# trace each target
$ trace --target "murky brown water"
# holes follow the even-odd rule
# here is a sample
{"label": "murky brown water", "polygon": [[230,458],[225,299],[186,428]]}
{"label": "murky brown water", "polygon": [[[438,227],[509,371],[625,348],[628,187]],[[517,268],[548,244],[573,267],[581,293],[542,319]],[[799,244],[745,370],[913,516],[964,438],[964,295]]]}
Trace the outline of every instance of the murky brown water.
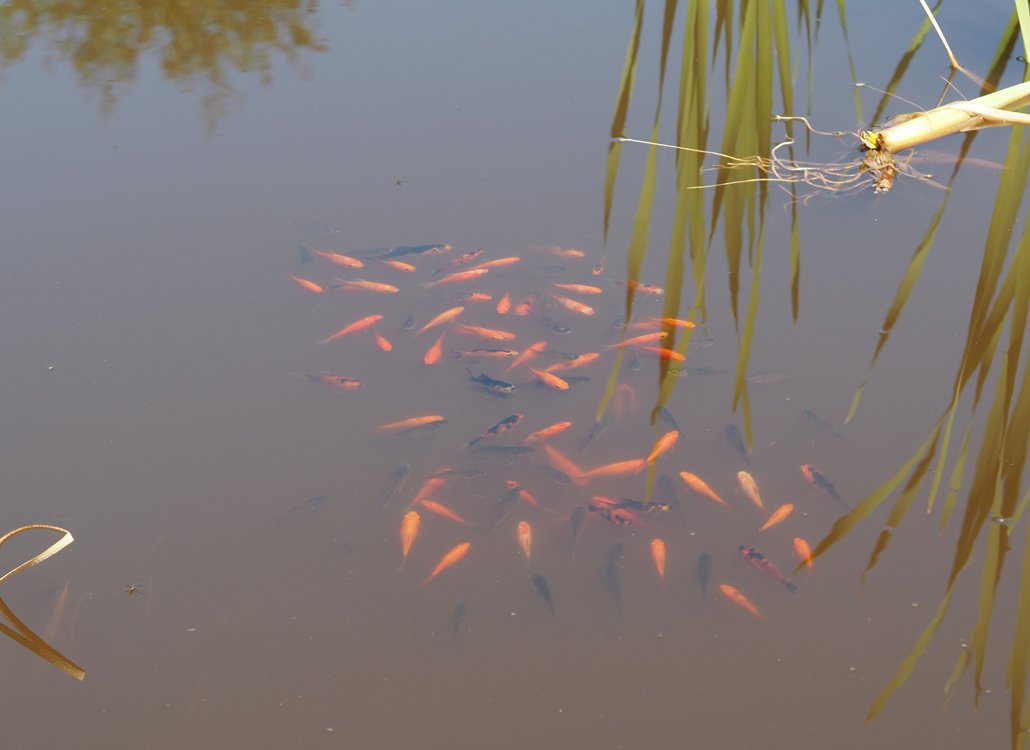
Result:
{"label": "murky brown water", "polygon": [[[643,151],[626,150],[610,247],[600,244],[600,206],[607,132],[632,10],[583,2],[504,5],[359,3],[318,8],[307,20],[326,50],[299,52],[297,66],[272,56],[273,84],[231,73],[236,96],[211,131],[197,111],[206,84],[184,92],[162,77],[148,53],[106,117],[44,35],[5,73],[0,275],[0,367],[4,385],[2,529],[44,521],[68,527],[78,540],[68,551],[4,585],[5,600],[42,633],[67,582],[69,594],[52,643],[88,671],[80,685],[6,639],[0,643],[4,747],[633,747],[868,748],[1001,746],[1008,738],[1003,661],[991,659],[980,709],[973,711],[968,681],[942,713],[942,688],[976,605],[973,585],[962,588],[925,661],[872,726],[862,719],[935,608],[955,536],[914,513],[861,593],[857,581],[882,520],[869,524],[795,580],[797,596],[745,564],[736,547],[751,544],[789,573],[792,537],[822,538],[842,508],[807,485],[797,467],[814,463],[852,504],[878,486],[920,442],[945,402],[966,326],[993,175],[970,169],[940,230],[942,238],[851,425],[841,425],[904,266],[937,205],[936,192],[909,184],[888,197],[854,196],[803,208],[801,318],[790,324],[788,216],[771,202],[759,329],[750,365],[755,428],[751,468],[768,507],[794,502],[794,516],[756,537],[762,518],[735,486],[734,474],[747,467],[726,440],[737,348],[719,249],[713,251],[708,325],[697,329],[682,381],[668,404],[683,433],[657,472],[695,471],[734,506],[729,514],[676,482],[680,507],[619,529],[592,513],[574,546],[567,515],[595,495],[643,500],[645,474],[563,486],[541,469],[544,454],[484,459],[462,445],[508,415],[526,415],[510,433],[483,443],[511,445],[559,419],[575,425],[549,442],[585,469],[648,455],[658,433],[647,417],[656,395],[657,359],[645,351],[620,379],[636,394],[595,443],[584,446],[612,364],[624,296],[624,260]],[[482,527],[511,480],[520,482],[544,508],[518,503],[487,537],[421,509],[421,531],[400,573],[399,519],[428,475],[444,467],[481,469],[482,476],[452,479],[432,497]],[[601,352],[566,393],[538,385],[525,367],[454,358],[451,350],[525,346],[541,339],[549,345],[537,362],[560,362],[553,353]],[[834,23],[823,22],[817,90],[820,121],[846,129],[854,119]],[[411,314],[419,327],[454,304],[466,306],[461,322],[514,332],[514,343],[478,340],[447,328],[440,364],[421,363],[442,328],[416,337],[401,324]],[[523,260],[468,282],[423,288],[447,262],[478,247],[483,261],[513,255]],[[448,242],[451,253],[408,257],[418,270],[407,274],[367,258],[369,248]],[[398,285],[399,294],[338,290],[313,295],[289,281],[294,274],[328,286],[337,275]],[[596,308],[589,318],[549,304],[551,282],[599,285],[602,295],[570,295]],[[890,41],[871,17],[851,17],[852,45],[903,47],[913,15]],[[380,352],[367,330],[321,347],[314,342],[373,312],[394,351]],[[390,437],[376,426],[421,414],[443,414],[448,425],[429,433]],[[301,260],[300,246],[366,256],[361,272]],[[621,542],[621,618],[603,582],[605,558]],[[468,555],[423,588],[419,586],[448,548],[472,541]],[[469,381],[470,370],[517,384],[513,396],[497,398]],[[987,67],[991,45],[964,24],[970,68]],[[506,291],[516,303],[542,292],[530,316],[498,315],[494,305]],[[765,616],[760,621],[719,595],[723,582],[742,590]],[[665,240],[655,240],[642,279],[663,284]],[[655,535],[668,545],[667,581],[660,583],[647,551]],[[399,497],[383,510],[384,486],[404,462],[412,472]],[[320,370],[361,380],[357,391],[304,380]],[[976,142],[979,158],[999,159],[1007,136],[988,133]],[[39,550],[21,539],[2,550],[4,571]],[[514,536],[519,520],[533,525],[532,565],[528,567]],[[694,569],[703,551],[713,556],[713,581],[703,598]],[[1002,580],[997,622],[1011,622],[1016,584]],[[863,54],[862,77],[882,81],[891,65]],[[553,620],[529,573],[545,575],[556,611]],[[643,295],[634,320],[661,313],[660,299]],[[533,247],[583,247],[587,257],[566,259]],[[832,422],[842,440],[804,419],[806,409]],[[655,222],[667,228],[671,208],[659,198]],[[942,61],[918,58],[928,82]],[[572,329],[559,335],[540,322],[542,315]],[[590,269],[606,253],[607,270],[595,278]],[[649,70],[637,92],[654,92]],[[475,290],[491,301],[457,301]]]}

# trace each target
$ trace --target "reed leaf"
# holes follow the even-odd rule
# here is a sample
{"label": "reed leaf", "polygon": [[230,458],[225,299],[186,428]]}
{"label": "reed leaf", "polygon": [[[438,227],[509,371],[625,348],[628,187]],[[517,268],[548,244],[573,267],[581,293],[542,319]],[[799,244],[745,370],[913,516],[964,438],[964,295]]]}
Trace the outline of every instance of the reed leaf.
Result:
{"label": "reed leaf", "polygon": [[622,144],[615,139],[624,135],[626,122],[632,94],[645,6],[644,0],[637,0],[634,18],[634,25],[619,86],[615,110],[610,131],[610,137],[604,187],[603,240],[607,243],[611,211],[622,148]]}
{"label": "reed leaf", "polygon": [[[961,447],[952,470],[949,483],[949,490],[945,498],[942,508],[939,528],[942,533],[952,513],[957,495],[961,488],[965,465],[967,460],[969,444],[972,433],[972,421],[966,427]],[[926,512],[930,512],[931,508],[929,506]]]}
{"label": "reed leaf", "polygon": [[[43,640],[15,615],[4,600],[0,597],[0,615],[9,622],[12,628],[0,622],[0,631],[40,657],[67,674],[81,681],[85,675],[85,671],[72,662]],[[54,532],[61,535],[59,539],[43,551],[0,576],[0,583],[28,568],[40,564],[62,550],[74,541],[70,532],[60,527],[43,524],[34,524],[17,528],[0,537],[0,546],[12,538],[25,532],[38,530]]]}

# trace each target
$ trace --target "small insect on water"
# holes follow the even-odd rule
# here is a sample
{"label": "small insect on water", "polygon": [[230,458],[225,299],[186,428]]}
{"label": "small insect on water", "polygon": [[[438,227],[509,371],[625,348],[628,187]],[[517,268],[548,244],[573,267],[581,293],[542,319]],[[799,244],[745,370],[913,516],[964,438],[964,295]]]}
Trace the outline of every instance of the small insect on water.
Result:
{"label": "small insect on water", "polygon": [[124,589],[124,593],[128,596],[139,595],[145,594],[145,592],[134,584],[126,584]]}

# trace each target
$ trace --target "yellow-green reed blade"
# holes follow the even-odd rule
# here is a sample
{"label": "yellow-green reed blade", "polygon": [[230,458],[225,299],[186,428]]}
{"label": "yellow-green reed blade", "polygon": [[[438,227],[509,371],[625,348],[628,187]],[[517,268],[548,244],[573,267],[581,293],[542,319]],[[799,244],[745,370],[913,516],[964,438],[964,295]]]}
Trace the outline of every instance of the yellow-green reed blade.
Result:
{"label": "yellow-green reed blade", "polygon": [[611,211],[614,197],[614,192],[621,154],[622,144],[616,138],[623,136],[632,93],[645,5],[644,0],[636,0],[634,27],[624,65],[611,127],[604,188],[603,239],[607,242]]}

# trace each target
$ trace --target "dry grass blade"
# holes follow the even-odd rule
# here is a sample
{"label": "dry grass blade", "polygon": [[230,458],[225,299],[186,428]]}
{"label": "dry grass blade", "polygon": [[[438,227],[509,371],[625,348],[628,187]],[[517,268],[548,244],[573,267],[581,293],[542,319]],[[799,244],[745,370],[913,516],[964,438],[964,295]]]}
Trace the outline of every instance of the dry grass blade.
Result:
{"label": "dry grass blade", "polygon": [[1006,684],[1011,692],[1010,715],[1010,728],[1013,748],[1026,746],[1028,736],[1025,730],[1030,726],[1027,716],[1030,711],[1030,696],[1026,696],[1027,667],[1030,654],[1030,553],[1025,552],[1030,549],[1030,524],[1027,524],[1027,534],[1024,540],[1024,552],[1020,575],[1020,581],[1015,622],[1015,632],[1007,670]]}
{"label": "dry grass blade", "polygon": [[[966,428],[960,450],[953,467],[949,482],[949,489],[942,507],[939,528],[942,533],[952,513],[957,495],[962,485],[964,470],[968,454],[968,449],[972,431],[972,422]],[[932,509],[928,507],[927,513]]]}
{"label": "dry grass blade", "polygon": [[[0,597],[0,614],[10,623],[13,628],[0,623],[0,631],[37,655],[76,679],[82,680],[86,674],[83,670],[54,649],[37,635],[14,614],[4,600]],[[29,531],[42,530],[61,534],[60,538],[45,550],[0,576],[1,583],[27,568],[38,565],[59,552],[74,541],[70,532],[60,527],[42,524],[34,524],[15,529],[0,537],[0,546],[13,537]]]}

